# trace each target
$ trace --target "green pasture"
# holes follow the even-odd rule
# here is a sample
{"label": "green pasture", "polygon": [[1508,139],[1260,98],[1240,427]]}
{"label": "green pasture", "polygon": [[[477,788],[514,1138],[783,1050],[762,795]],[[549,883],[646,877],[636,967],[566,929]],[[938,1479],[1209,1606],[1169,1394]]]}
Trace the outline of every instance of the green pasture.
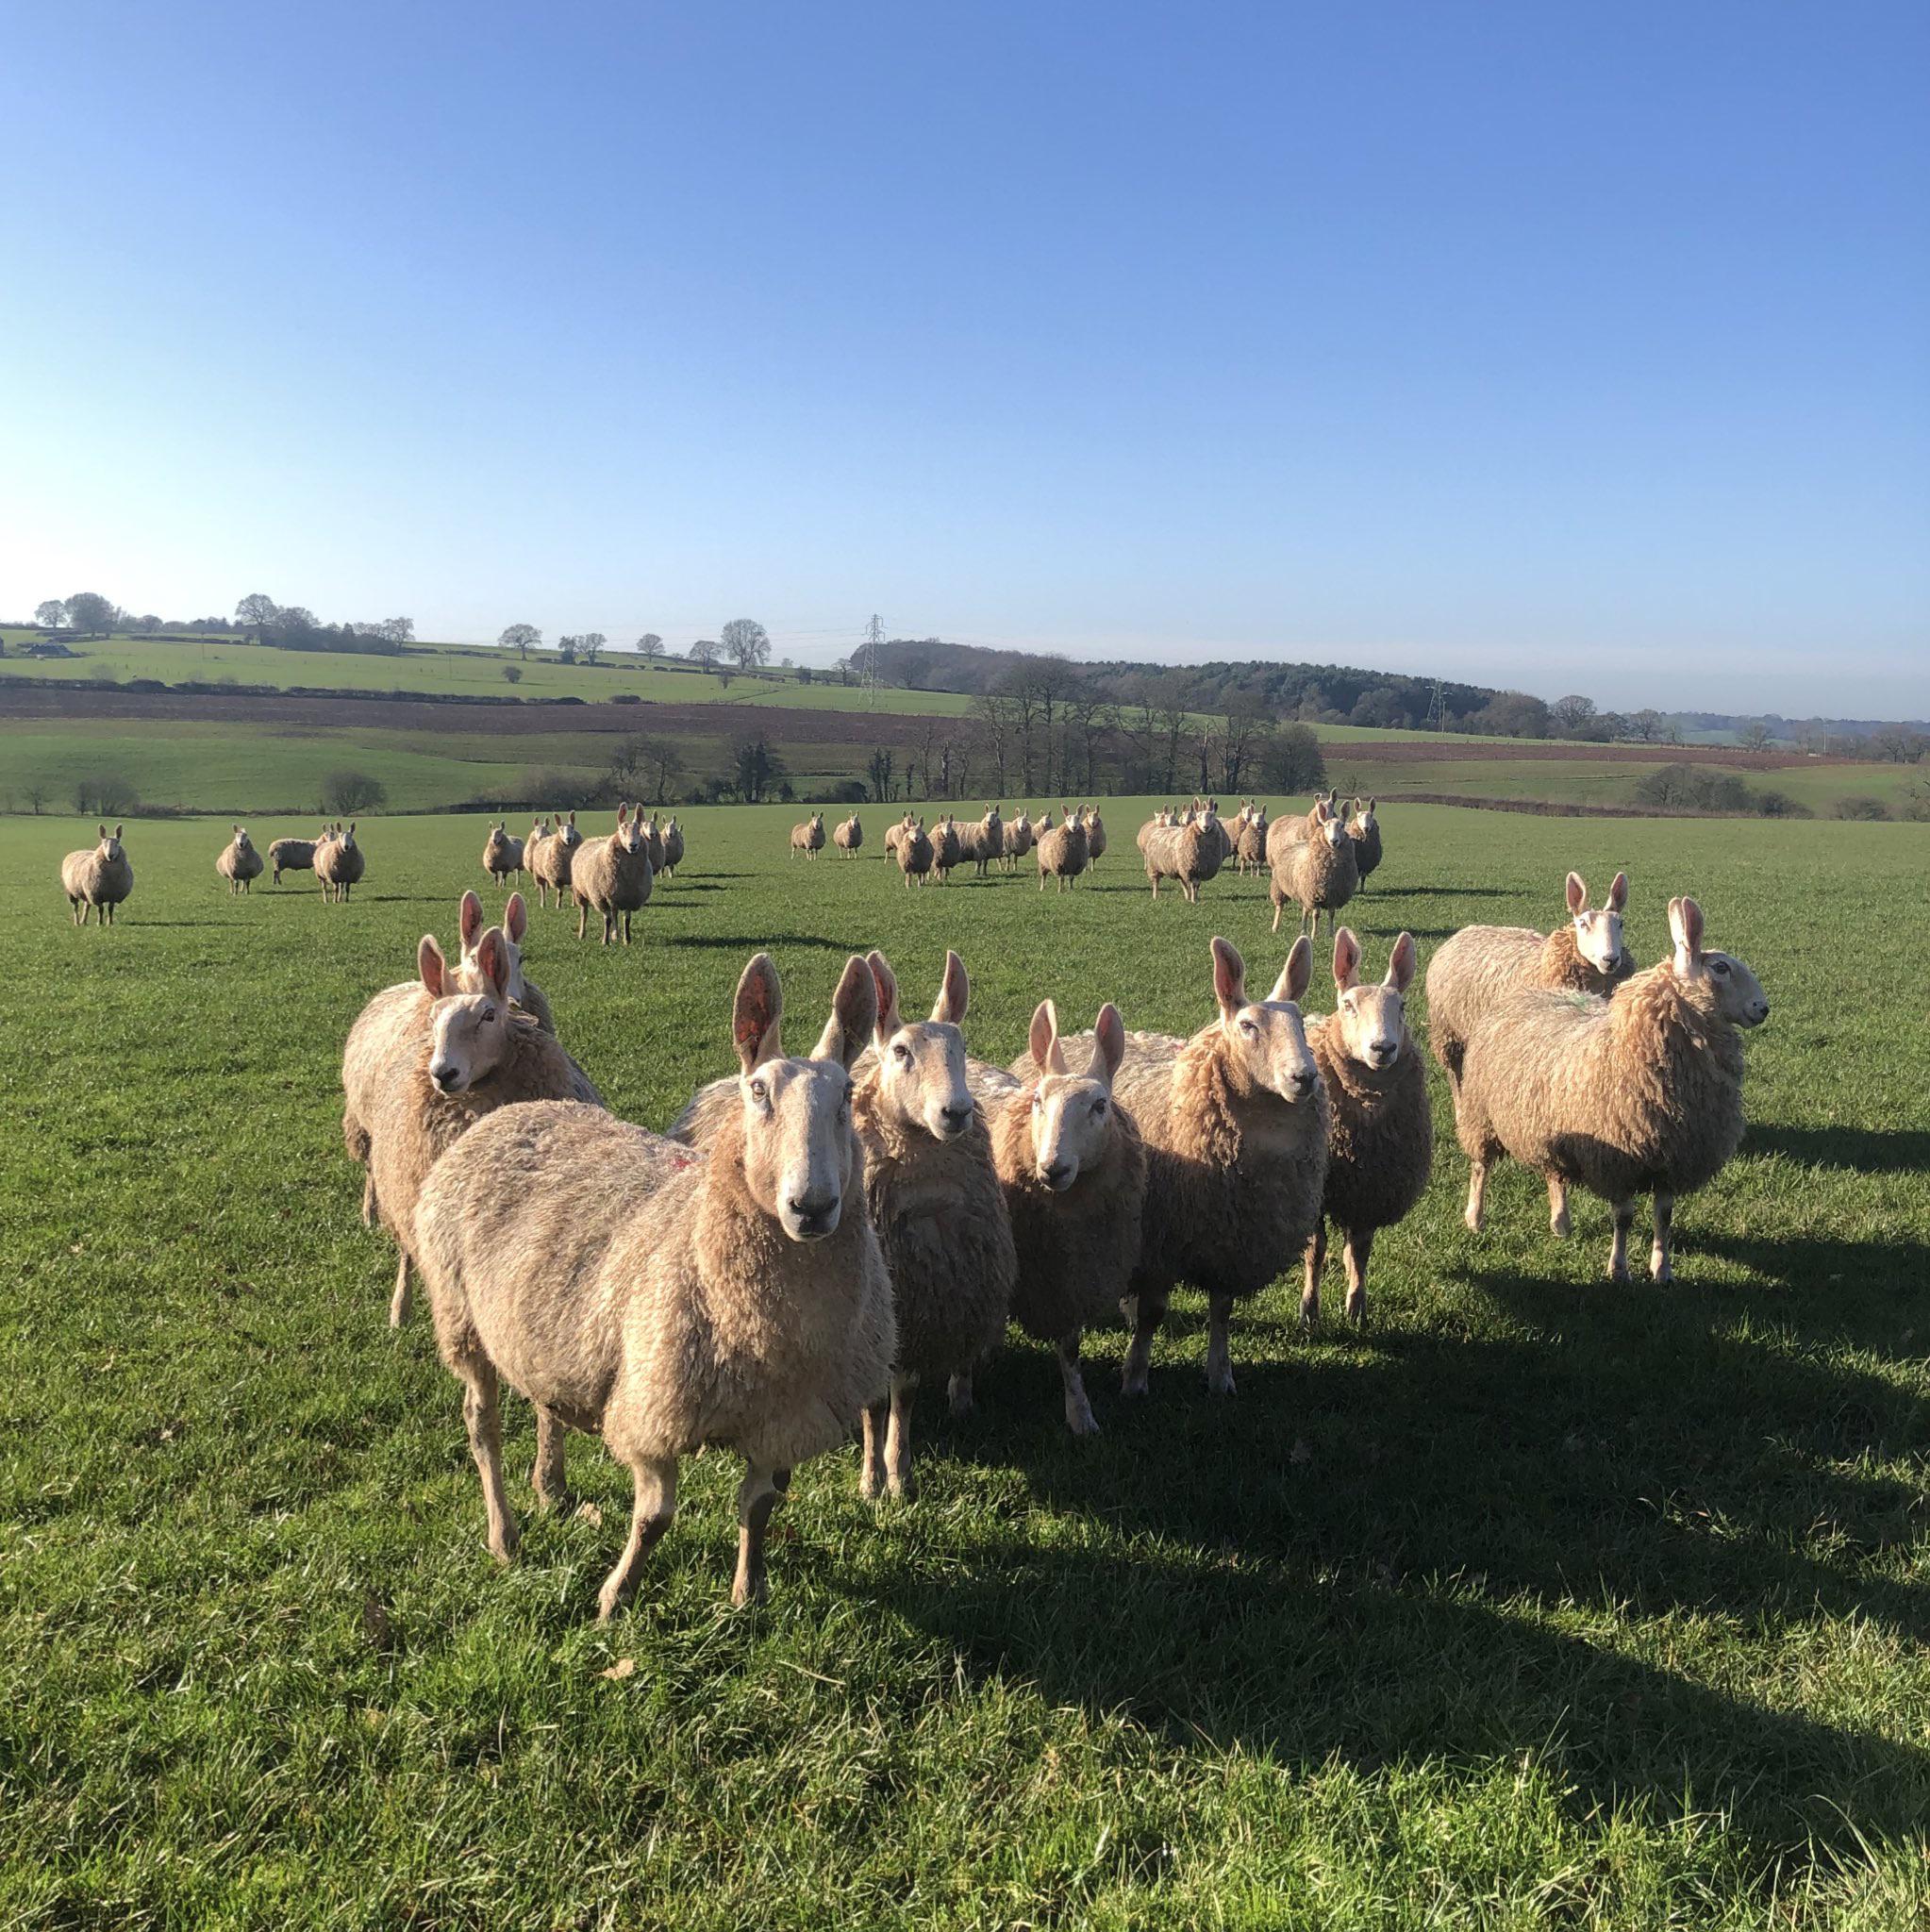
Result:
{"label": "green pasture", "polygon": [[[633,1610],[601,1631],[591,1620],[629,1506],[626,1480],[592,1441],[572,1445],[574,1514],[525,1520],[518,1567],[491,1562],[458,1397],[424,1320],[388,1329],[391,1249],[358,1223],[359,1181],[340,1144],[339,1051],[351,1019],[483,877],[483,819],[364,820],[368,874],[349,905],[327,907],[304,878],[231,900],[212,870],[226,821],[128,824],[136,891],[112,930],[69,925],[58,857],[92,834],[69,817],[0,823],[0,975],[14,993],[0,1052],[0,1922],[10,1927],[1271,1926],[1911,1929],[1930,1922],[1930,1043],[1924,1003],[1930,827],[1553,820],[1389,807],[1385,866],[1348,912],[1377,972],[1403,927],[1431,950],[1463,923],[1549,923],[1570,865],[1599,890],[1628,870],[1632,950],[1659,956],[1670,892],[1699,894],[1712,940],[1755,966],[1774,1009],[1749,1047],[1749,1139],[1722,1176],[1679,1208],[1676,1286],[1606,1285],[1606,1208],[1578,1197],[1572,1240],[1551,1240],[1539,1183],[1505,1170],[1478,1240],[1458,1220],[1465,1173],[1437,1078],[1437,1174],[1422,1208],[1375,1248],[1367,1329],[1299,1332],[1297,1282],[1281,1282],[1236,1323],[1237,1398],[1204,1392],[1204,1308],[1183,1295],[1140,1406],[1117,1395],[1123,1334],[1092,1339],[1097,1440],[1068,1439],[1049,1355],[1014,1338],[962,1422],[922,1401],[916,1504],[861,1504],[850,1454],[802,1470],[778,1522],[768,1607],[727,1609],[737,1470],[701,1457]],[[1142,803],[1117,802],[1100,872],[1062,896],[1023,876],[907,891],[873,844],[860,861],[790,859],[785,810],[690,811],[685,874],[660,887],[629,950],[576,942],[569,915],[539,908],[525,955],[568,1042],[622,1114],[657,1127],[730,1058],[729,992],[748,953],[768,946],[807,1041],[849,952],[884,946],[915,1005],[955,945],[975,976],[967,1039],[1003,1061],[1045,994],[1077,1025],[1110,996],[1135,1026],[1191,1030],[1211,1013],[1207,939],[1226,933],[1267,984],[1283,958],[1260,880],[1215,879],[1197,905],[1147,897],[1132,844]],[[510,1457],[526,1470],[534,1428],[509,1402]],[[253,823],[258,841],[311,828],[305,811]]]}

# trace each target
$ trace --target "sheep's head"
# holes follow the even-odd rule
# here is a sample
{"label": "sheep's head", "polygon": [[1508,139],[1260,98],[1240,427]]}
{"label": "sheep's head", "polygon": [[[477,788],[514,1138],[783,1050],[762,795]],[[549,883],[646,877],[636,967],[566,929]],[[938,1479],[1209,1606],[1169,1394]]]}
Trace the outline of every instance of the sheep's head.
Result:
{"label": "sheep's head", "polygon": [[1102,1159],[1110,1143],[1114,1112],[1111,1089],[1124,1052],[1124,1030],[1118,1008],[1107,1002],[1095,1022],[1094,1045],[1089,1067],[1084,1073],[1073,1074],[1060,1040],[1054,1003],[1048,999],[1036,1009],[1030,1027],[1030,1050],[1040,1076],[1033,1091],[1029,1124],[1036,1177],[1052,1191],[1064,1192]]}
{"label": "sheep's head", "polygon": [[1311,976],[1311,944],[1304,935],[1295,942],[1277,982],[1265,1002],[1247,1002],[1243,959],[1231,943],[1217,936],[1212,942],[1214,991],[1220,1012],[1223,1060],[1234,1094],[1244,1099],[1266,1093],[1291,1104],[1307,1100],[1319,1087],[1316,1064],[1306,1041],[1300,1002]]}
{"label": "sheep's head", "polygon": [[878,1001],[875,1025],[879,1094],[890,1114],[943,1141],[964,1135],[973,1120],[973,1103],[966,1082],[966,1056],[960,1027],[969,1001],[969,980],[957,954],[948,951],[940,989],[928,1022],[907,1024],[900,1015],[898,984],[883,954],[873,950],[867,960]]}
{"label": "sheep's head", "polygon": [[432,936],[423,937],[417,958],[422,983],[433,999],[427,1072],[437,1092],[451,1097],[473,1089],[496,1070],[507,1053],[510,1013],[508,948],[500,927],[482,932],[476,946],[476,969],[481,991],[464,991],[457,975],[448,970],[440,947]]}
{"label": "sheep's head", "polygon": [[1582,877],[1572,870],[1566,880],[1566,904],[1572,922],[1577,948],[1583,959],[1606,975],[1618,972],[1622,960],[1622,913],[1629,886],[1624,873],[1618,872],[1602,907],[1591,910],[1587,908],[1588,892]]}
{"label": "sheep's head", "polygon": [[1674,949],[1672,967],[1676,978],[1692,990],[1693,996],[1733,1025],[1749,1028],[1761,1024],[1769,1016],[1770,1003],[1754,972],[1737,957],[1703,948],[1704,914],[1694,899],[1684,897],[1670,901],[1669,917]]}
{"label": "sheep's head", "polygon": [[[488,979],[479,963],[477,948],[484,934],[484,910],[478,895],[472,890],[464,892],[459,908],[460,958],[454,979],[461,991],[475,993],[487,991]],[[519,1006],[527,1006],[527,990],[521,964],[521,942],[527,930],[527,906],[521,892],[511,893],[499,935],[504,941],[508,962],[507,995]]]}
{"label": "sheep's head", "polygon": [[122,857],[122,837],[125,825],[117,824],[110,835],[105,824],[98,824],[97,828],[98,840],[97,856],[105,861],[116,860]]}
{"label": "sheep's head", "polygon": [[615,848],[632,856],[646,848],[648,835],[641,812],[632,814],[628,806],[624,805],[620,808],[618,822],[613,838]]}
{"label": "sheep's head", "polygon": [[1376,829],[1375,799],[1370,797],[1363,802],[1357,798],[1354,801],[1355,808],[1348,825],[1349,832],[1357,839],[1366,839]]}
{"label": "sheep's head", "polygon": [[1339,851],[1347,838],[1345,824],[1325,801],[1317,801],[1314,810],[1314,819],[1317,836],[1323,840],[1331,850]]}
{"label": "sheep's head", "polygon": [[1416,946],[1411,935],[1404,931],[1394,943],[1385,982],[1363,985],[1357,977],[1362,953],[1354,932],[1343,926],[1336,934],[1333,968],[1337,992],[1336,1013],[1331,1024],[1347,1057],[1375,1072],[1385,1072],[1394,1066],[1407,1039],[1404,999],[1416,968]]}
{"label": "sheep's head", "polygon": [[345,849],[356,849],[356,823],[351,821],[346,829],[338,834],[338,841]]}
{"label": "sheep's head", "polygon": [[251,837],[246,828],[238,824],[233,827],[233,842],[238,853],[245,853],[253,850]]}
{"label": "sheep's head", "polygon": [[741,1067],[739,1084],[742,1112],[744,1182],[753,1201],[795,1241],[818,1241],[837,1231],[851,1191],[862,1187],[862,1161],[851,1116],[851,1067],[873,1034],[876,1018],[876,992],[870,969],[863,958],[850,958],[834,996],[832,1012],[813,1055],[808,1060],[784,1058],[780,1036],[782,999],[777,972],[768,955],[759,953],[747,964],[737,990],[732,1026]]}
{"label": "sheep's head", "polygon": [[582,835],[576,824],[576,813],[573,809],[564,821],[558,824],[556,835],[562,840],[566,847],[573,850],[582,842]]}

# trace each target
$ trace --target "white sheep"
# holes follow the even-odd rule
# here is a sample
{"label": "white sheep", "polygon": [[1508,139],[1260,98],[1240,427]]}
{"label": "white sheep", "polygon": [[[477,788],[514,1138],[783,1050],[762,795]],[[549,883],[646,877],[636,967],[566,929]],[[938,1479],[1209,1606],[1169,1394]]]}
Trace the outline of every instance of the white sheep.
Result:
{"label": "white sheep", "polygon": [[115,922],[117,907],[132,893],[134,875],[123,845],[124,825],[118,823],[112,833],[101,823],[96,845],[67,854],[61,863],[61,881],[75,924],[85,925],[91,913],[96,914],[99,926]]}

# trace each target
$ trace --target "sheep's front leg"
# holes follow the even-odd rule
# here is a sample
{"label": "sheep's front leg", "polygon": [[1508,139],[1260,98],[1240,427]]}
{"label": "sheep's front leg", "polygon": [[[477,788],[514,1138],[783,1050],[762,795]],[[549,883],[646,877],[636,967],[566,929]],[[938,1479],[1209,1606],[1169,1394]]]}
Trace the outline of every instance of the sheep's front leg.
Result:
{"label": "sheep's front leg", "polygon": [[1488,1166],[1484,1160],[1471,1161],[1470,1189],[1463,1220],[1470,1231],[1478,1234],[1482,1230],[1485,1214],[1485,1193],[1488,1177]]}
{"label": "sheep's front leg", "polygon": [[547,1511],[558,1507],[566,1501],[565,1461],[566,1454],[566,1426],[549,1407],[537,1403],[537,1453],[531,1478],[541,1507]]}
{"label": "sheep's front leg", "polygon": [[1551,1172],[1546,1176],[1550,1214],[1550,1229],[1555,1237],[1564,1239],[1570,1235],[1572,1226],[1566,1183],[1560,1174]]}
{"label": "sheep's front leg", "polygon": [[624,1550],[599,1591],[599,1623],[607,1623],[635,1591],[644,1558],[670,1525],[676,1509],[678,1466],[675,1457],[640,1457],[633,1460],[634,1497],[632,1525]]}
{"label": "sheep's front leg", "polygon": [[1612,1282],[1625,1282],[1628,1278],[1626,1254],[1628,1239],[1635,1214],[1635,1203],[1632,1198],[1613,1204],[1613,1231],[1607,1274]]}
{"label": "sheep's front leg", "polygon": [[886,1491],[886,1479],[884,1456],[889,1410],[889,1398],[883,1398],[867,1406],[863,1412],[859,1494],[866,1500],[874,1500]]}
{"label": "sheep's front leg", "polygon": [[372,1172],[365,1171],[365,1182],[361,1211],[363,1225],[374,1228],[378,1223],[378,1207],[374,1180]]}
{"label": "sheep's front leg", "polygon": [[973,1408],[974,1395],[973,1376],[971,1372],[954,1374],[948,1380],[947,1394],[950,1412],[956,1419],[970,1416]]}
{"label": "sheep's front leg", "polygon": [[1080,1361],[1081,1330],[1074,1330],[1057,1344],[1057,1356],[1063,1382],[1065,1419],[1070,1431],[1076,1436],[1090,1436],[1100,1432],[1083,1381]]}
{"label": "sheep's front leg", "polygon": [[1650,1265],[1651,1277],[1655,1283],[1662,1284],[1672,1281],[1672,1242],[1673,1196],[1658,1191],[1654,1198],[1654,1239]]}
{"label": "sheep's front leg", "polygon": [[1143,1292],[1136,1296],[1129,1296],[1123,1307],[1135,1330],[1122,1374],[1122,1394],[1127,1396],[1147,1394],[1148,1391],[1148,1374],[1154,1341],[1166,1313],[1167,1304],[1164,1296]]}
{"label": "sheep's front leg", "polygon": [[391,1327],[399,1327],[407,1319],[410,1310],[411,1299],[408,1255],[405,1249],[399,1254],[396,1275],[390,1307],[390,1319]]}
{"label": "sheep's front leg", "polygon": [[1349,1321],[1357,1326],[1364,1325],[1366,1307],[1365,1283],[1374,1235],[1373,1227],[1349,1231],[1346,1241],[1344,1256],[1348,1286],[1346,1303],[1346,1313]]}
{"label": "sheep's front leg", "polygon": [[486,1509],[488,1547],[500,1562],[507,1563],[516,1557],[521,1534],[507,1503],[503,1477],[497,1371],[476,1346],[456,1366],[465,1384],[464,1413],[472,1452],[482,1484]]}
{"label": "sheep's front leg", "polygon": [[890,1493],[907,1501],[915,1497],[917,1491],[911,1465],[911,1426],[917,1382],[916,1376],[892,1376],[885,1455],[887,1475]]}
{"label": "sheep's front leg", "polygon": [[1230,1359],[1230,1321],[1233,1306],[1232,1296],[1215,1294],[1209,1297],[1209,1317],[1206,1376],[1208,1392],[1220,1395],[1230,1395],[1236,1392]]}
{"label": "sheep's front leg", "polygon": [[1301,1322],[1304,1329],[1311,1329],[1317,1321],[1320,1308],[1320,1282],[1326,1257],[1327,1240],[1325,1224],[1323,1219],[1317,1225],[1307,1243],[1305,1256],[1305,1274],[1301,1308]]}
{"label": "sheep's front leg", "polygon": [[578,936],[579,941],[586,937],[589,904],[588,900],[579,896],[577,902],[579,909]]}
{"label": "sheep's front leg", "polygon": [[747,1466],[747,1474],[739,1491],[740,1551],[732,1595],[733,1607],[764,1602],[768,1593],[765,1556],[766,1530],[771,1513],[789,1481],[789,1471],[776,1472]]}

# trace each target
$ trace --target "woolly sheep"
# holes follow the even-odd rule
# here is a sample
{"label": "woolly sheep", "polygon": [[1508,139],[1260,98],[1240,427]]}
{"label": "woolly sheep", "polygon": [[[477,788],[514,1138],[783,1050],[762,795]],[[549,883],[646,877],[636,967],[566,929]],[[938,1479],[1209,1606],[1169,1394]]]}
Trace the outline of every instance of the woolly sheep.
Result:
{"label": "woolly sheep", "polygon": [[418,983],[387,989],[366,1006],[345,1043],[343,1139],[349,1153],[365,1163],[364,1220],[380,1219],[392,1234],[400,1251],[390,1319],[398,1325],[408,1313],[410,1262],[417,1260],[416,1214],[423,1184],[440,1158],[479,1119],[512,1103],[558,1098],[601,1108],[597,1091],[558,1042],[509,1001],[509,948],[501,928],[483,932],[474,950],[479,991],[463,991],[432,935],[419,942]]}
{"label": "woolly sheep", "polygon": [[1102,817],[1097,808],[1084,808],[1083,820],[1087,835],[1089,865],[1095,867],[1107,849],[1108,836]]}
{"label": "woolly sheep", "polygon": [[948,883],[951,873],[961,862],[963,856],[963,843],[955,817],[948,812],[935,824],[931,836],[932,857],[931,873],[942,883]]}
{"label": "woolly sheep", "polygon": [[122,845],[125,825],[117,824],[110,835],[101,823],[96,845],[68,854],[61,863],[61,881],[75,924],[86,925],[90,913],[96,913],[98,925],[115,923],[117,907],[130,895],[135,878]]}
{"label": "woolly sheep", "polygon": [[233,825],[231,840],[217,857],[216,872],[227,884],[230,895],[251,892],[251,881],[264,870],[264,863],[246,828],[238,824]]}
{"label": "woolly sheep", "polygon": [[789,845],[793,856],[801,853],[813,861],[825,842],[824,813],[818,812],[791,828]]}
{"label": "woolly sheep", "polygon": [[315,853],[319,845],[329,834],[325,826],[315,841],[287,837],[272,841],[267,854],[273,884],[279,885],[284,871],[312,870]]}
{"label": "woolly sheep", "polygon": [[1069,808],[1062,808],[1062,823],[1041,831],[1037,841],[1036,851],[1040,892],[1044,891],[1048,878],[1056,879],[1058,891],[1066,891],[1087,868],[1089,848],[1084,825]]}
{"label": "woolly sheep", "polygon": [[1023,808],[1015,818],[1004,824],[1002,836],[1004,869],[1009,874],[1016,871],[1018,861],[1029,854],[1035,841],[1035,833],[1028,815]]}
{"label": "woolly sheep", "polygon": [[1301,1257],[1320,1220],[1329,1132],[1329,1108],[1297,1004],[1310,974],[1311,946],[1302,936],[1265,1002],[1248,1003],[1241,955],[1222,937],[1210,942],[1217,1019],[1188,1040],[1133,1032],[1114,1089],[1138,1124],[1148,1153],[1147,1189],[1130,1315],[1135,1331],[1122,1381],[1124,1394],[1146,1393],[1151,1349],[1175,1284],[1189,1282],[1209,1297],[1206,1386],[1215,1393],[1234,1392],[1228,1331],[1235,1300],[1259,1292]]}
{"label": "woolly sheep", "polygon": [[1266,869],[1267,841],[1270,823],[1264,807],[1249,805],[1245,810],[1236,837],[1236,860],[1238,873],[1243,876]]}
{"label": "woolly sheep", "polygon": [[593,908],[602,915],[604,946],[614,942],[620,916],[623,944],[631,943],[631,913],[646,905],[652,895],[654,877],[647,847],[647,834],[640,813],[624,802],[619,808],[616,829],[612,835],[583,841],[571,856],[570,886],[579,911],[578,940],[586,937],[588,913]]}
{"label": "woolly sheep", "polygon": [[895,854],[906,885],[909,887],[915,878],[921,887],[927,882],[933,860],[933,846],[921,820],[911,824],[908,813],[907,823],[897,828],[899,835],[895,848]]}
{"label": "woolly sheep", "polygon": [[432,1174],[418,1217],[423,1269],[443,1360],[465,1388],[464,1414],[484,1492],[491,1552],[507,1562],[520,1543],[502,1474],[498,1387],[504,1379],[532,1401],[538,1416],[537,1498],[549,1507],[563,1492],[565,1427],[594,1431],[634,1474],[635,1497],[629,1538],[598,1594],[605,1622],[635,1591],[645,1555],[673,1521],[680,1457],[705,1446],[733,1448],[745,1458],[733,1603],[763,1599],[767,1521],[795,1465],[840,1445],[888,1385],[895,1343],[890,1279],[864,1206],[862,1156],[852,1119],[850,1071],[875,1023],[875,986],[863,959],[850,959],[813,1058],[782,1056],[780,982],[767,955],[748,964],[734,999],[733,1031],[741,1068],[736,1110],[707,1156],[586,1107],[552,1104],[506,1108],[466,1134]]}
{"label": "woolly sheep", "polygon": [[965,829],[961,835],[964,858],[974,864],[977,877],[985,877],[992,862],[1002,861],[1006,851],[1005,824],[998,807],[988,802],[982,819]]}
{"label": "woolly sheep", "polygon": [[1156,899],[1161,878],[1176,879],[1189,902],[1197,903],[1200,885],[1217,875],[1226,853],[1220,823],[1209,807],[1190,811],[1181,824],[1152,829],[1142,846],[1145,873]]}
{"label": "woolly sheep", "polygon": [[674,878],[684,858],[686,848],[685,835],[674,813],[667,820],[662,832],[664,860],[662,869],[664,875]]}
{"label": "woolly sheep", "polygon": [[1629,979],[1611,998],[1530,988],[1507,993],[1479,1018],[1466,1040],[1456,1116],[1457,1138],[1472,1165],[1465,1221],[1474,1233],[1483,1225],[1487,1174],[1500,1156],[1511,1156],[1553,1181],[1580,1185],[1610,1203],[1614,1219],[1608,1278],[1627,1279],[1626,1245],[1639,1193],[1654,1195],[1654,1237],[1649,1272],[1657,1283],[1672,1279],[1671,1242],[1674,1200],[1706,1184],[1724,1165],[1741,1140],[1744,1058],[1739,1032],[1766,1021],[1770,1004],[1756,977],[1739,958],[1704,949],[1704,915],[1693,898],[1670,901],[1672,957]]}
{"label": "woolly sheep", "polygon": [[1272,821],[1268,826],[1266,855],[1270,868],[1292,846],[1307,841],[1314,837],[1326,817],[1334,814],[1336,792],[1331,791],[1325,793],[1316,793],[1312,807],[1306,814],[1289,814]]}
{"label": "woolly sheep", "polygon": [[1375,810],[1376,800],[1371,796],[1363,802],[1356,797],[1353,814],[1347,819],[1347,831],[1354,843],[1358,882],[1362,886],[1381,862],[1383,852],[1382,837]]}
{"label": "woolly sheep", "polygon": [[362,879],[365,867],[364,855],[356,839],[356,824],[352,821],[344,829],[338,825],[326,840],[318,844],[314,857],[314,867],[324,901],[344,902],[349,898],[352,887]]}
{"label": "woolly sheep", "polygon": [[968,1072],[974,1095],[990,1124],[994,1163],[1011,1223],[1018,1269],[1010,1314],[1026,1334],[1054,1345],[1061,1375],[1066,1424],[1075,1436],[1098,1431],[1081,1371],[1080,1349],[1085,1329],[1115,1319],[1140,1256],[1147,1157],[1133,1115],[1113,1099],[1114,1083],[1126,1046],[1119,1009],[1107,1002],[1096,1017],[1091,1056],[1075,1074],[1059,1037],[1056,1007],[1047,999],[1032,1015],[1028,1052],[1007,1072],[973,1062]]}
{"label": "woolly sheep", "polygon": [[[650,860],[653,877],[661,875],[664,870],[665,847],[663,832],[657,822],[657,813],[653,810],[643,827],[645,849]],[[636,808],[640,816],[642,808]]]}
{"label": "woolly sheep", "polygon": [[506,821],[490,825],[482,858],[482,867],[499,887],[524,869],[525,841],[507,835]]}
{"label": "woolly sheep", "polygon": [[1317,1318],[1328,1224],[1342,1233],[1347,1281],[1346,1314],[1356,1324],[1365,1321],[1367,1271],[1375,1234],[1406,1218],[1425,1191],[1432,1167],[1433,1125],[1423,1064],[1406,1025],[1405,1000],[1416,968],[1416,945],[1406,931],[1394,941],[1386,980],[1378,986],[1359,982],[1361,949],[1354,932],[1343,926],[1336,935],[1333,958],[1337,1007],[1332,1014],[1308,1019],[1306,1033],[1329,1102],[1330,1124],[1323,1214],[1306,1250],[1301,1319],[1309,1327]]}
{"label": "woolly sheep", "polygon": [[574,809],[566,819],[559,819],[554,833],[545,829],[540,841],[525,845],[525,864],[539,891],[540,903],[547,905],[553,891],[557,907],[566,905],[565,893],[571,883],[573,858],[582,842]]}
{"label": "woolly sheep", "polygon": [[1283,848],[1271,861],[1270,895],[1273,908],[1273,930],[1277,932],[1286,904],[1297,900],[1301,908],[1303,933],[1310,926],[1317,940],[1321,912],[1326,912],[1331,925],[1339,910],[1350,901],[1358,883],[1354,842],[1348,836],[1343,822],[1322,802],[1313,808],[1314,836]]}
{"label": "woolly sheep", "polygon": [[858,813],[855,811],[834,828],[833,841],[837,848],[848,858],[857,858],[863,844],[863,831]]}

